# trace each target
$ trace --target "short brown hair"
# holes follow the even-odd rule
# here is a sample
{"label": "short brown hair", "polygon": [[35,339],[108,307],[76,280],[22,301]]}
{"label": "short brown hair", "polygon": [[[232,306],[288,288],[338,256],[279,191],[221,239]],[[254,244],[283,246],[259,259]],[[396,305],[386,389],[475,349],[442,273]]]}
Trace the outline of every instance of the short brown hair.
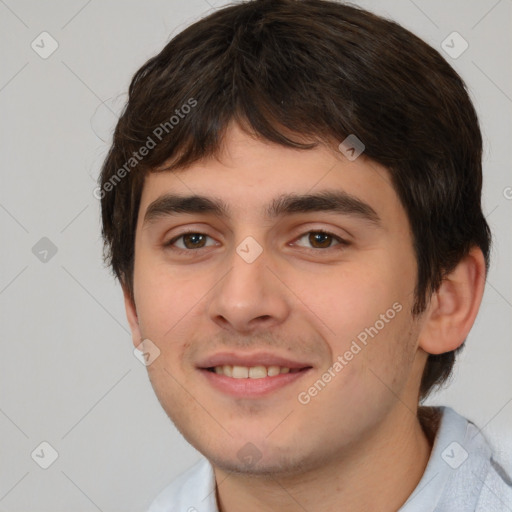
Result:
{"label": "short brown hair", "polygon": [[[173,156],[176,161],[163,170],[183,170],[194,162],[217,153],[228,123],[234,120],[259,137],[279,144],[306,150],[322,143],[340,142],[353,133],[365,144],[365,155],[389,169],[392,182],[410,222],[418,268],[413,315],[420,314],[443,279],[475,245],[483,251],[488,271],[491,234],[481,209],[482,169],[482,141],[477,116],[462,79],[437,51],[398,24],[357,7],[324,0],[253,0],[222,8],[185,29],[139,69],[132,79],[127,105],[116,127],[112,144],[99,178],[104,242],[104,259],[133,298],[133,276],[135,232],[144,178],[148,172],[162,172],[161,166]],[[430,355],[423,374],[420,392],[421,399],[449,377],[455,360],[455,351],[439,355]],[[142,157],[142,147],[150,148]]]}

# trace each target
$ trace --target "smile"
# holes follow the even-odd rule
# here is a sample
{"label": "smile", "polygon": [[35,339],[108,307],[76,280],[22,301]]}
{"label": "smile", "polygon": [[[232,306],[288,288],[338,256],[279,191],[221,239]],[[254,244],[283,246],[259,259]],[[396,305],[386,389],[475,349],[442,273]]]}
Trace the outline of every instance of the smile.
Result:
{"label": "smile", "polygon": [[234,365],[223,365],[214,367],[200,369],[200,373],[206,380],[206,384],[214,390],[234,398],[257,399],[272,396],[279,391],[283,390],[304,376],[310,373],[313,367],[295,368],[291,369],[287,367],[282,367],[273,365],[268,367],[260,365],[250,367]]}
{"label": "smile", "polygon": [[267,377],[273,377],[281,374],[294,373],[301,371],[301,369],[278,366],[253,366],[223,365],[221,366],[216,366],[213,368],[207,368],[218,375],[224,375],[231,378],[238,379],[261,379]]}

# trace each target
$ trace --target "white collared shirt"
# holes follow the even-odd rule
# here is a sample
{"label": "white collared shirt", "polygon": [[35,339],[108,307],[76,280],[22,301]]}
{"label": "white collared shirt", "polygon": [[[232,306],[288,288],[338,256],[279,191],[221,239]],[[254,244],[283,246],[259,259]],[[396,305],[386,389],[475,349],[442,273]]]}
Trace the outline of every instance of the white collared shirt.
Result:
{"label": "white collared shirt", "polygon": [[[397,512],[512,512],[512,482],[510,477],[494,459],[491,448],[476,426],[449,407],[439,407],[442,416],[428,463],[422,478],[408,500]],[[215,480],[212,465],[203,458],[164,489],[152,503],[148,512],[219,512],[216,501]]]}

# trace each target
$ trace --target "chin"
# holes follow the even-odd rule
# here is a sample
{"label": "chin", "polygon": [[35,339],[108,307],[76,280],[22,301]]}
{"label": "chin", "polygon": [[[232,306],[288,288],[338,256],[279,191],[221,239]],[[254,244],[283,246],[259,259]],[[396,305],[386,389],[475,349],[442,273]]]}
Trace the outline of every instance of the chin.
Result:
{"label": "chin", "polygon": [[281,448],[267,446],[261,450],[254,444],[249,442],[242,444],[240,448],[235,448],[235,442],[231,441],[229,447],[220,447],[215,451],[210,444],[204,451],[201,447],[195,446],[210,462],[213,466],[225,472],[262,477],[290,477],[303,474],[316,466],[315,461],[304,453],[298,452],[296,448],[289,448],[286,452]]}

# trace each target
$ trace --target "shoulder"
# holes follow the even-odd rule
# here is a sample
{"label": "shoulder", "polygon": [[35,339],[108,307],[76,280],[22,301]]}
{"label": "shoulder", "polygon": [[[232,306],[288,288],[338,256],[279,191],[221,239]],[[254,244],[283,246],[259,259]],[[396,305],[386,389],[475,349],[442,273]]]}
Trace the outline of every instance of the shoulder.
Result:
{"label": "shoulder", "polygon": [[503,512],[512,510],[512,480],[510,476],[494,458],[491,458],[489,470],[484,480],[476,509],[476,512]]}
{"label": "shoulder", "polygon": [[479,467],[475,465],[471,469],[471,475],[475,478],[474,487],[480,490],[475,508],[475,512],[512,512],[512,478],[510,474],[504,467],[504,457],[509,457],[510,455],[497,448],[498,444],[498,439],[489,438],[483,434],[482,430],[475,425],[471,420],[467,420],[467,438],[470,438],[476,449],[480,449],[483,463]]}
{"label": "shoulder", "polygon": [[[446,499],[449,503],[453,499],[453,506],[446,510],[457,510],[456,504],[460,505],[461,510],[473,510],[477,512],[512,512],[512,481],[510,476],[499,461],[497,452],[492,439],[486,437],[480,428],[472,421],[458,414],[452,409],[444,407],[446,421],[444,435],[440,435],[444,441],[440,446],[456,446],[451,451],[462,451],[464,456],[453,466],[447,471],[451,472],[446,490],[451,499]],[[446,447],[442,455],[446,463],[448,455]],[[456,433],[465,434],[457,438]],[[451,440],[452,444],[448,445]]]}
{"label": "shoulder", "polygon": [[196,512],[200,511],[211,512],[217,512],[214,473],[211,465],[206,458],[202,458],[199,462],[180,475],[174,480],[155,498],[147,512]]}
{"label": "shoulder", "polygon": [[430,432],[435,434],[431,455],[423,476],[417,487],[400,512],[415,512],[429,510],[440,512],[512,512],[512,480],[498,460],[498,451],[493,449],[493,444],[484,436],[482,431],[470,420],[448,407],[440,406],[434,411],[423,411],[430,416],[424,416],[424,422],[430,423]]}

